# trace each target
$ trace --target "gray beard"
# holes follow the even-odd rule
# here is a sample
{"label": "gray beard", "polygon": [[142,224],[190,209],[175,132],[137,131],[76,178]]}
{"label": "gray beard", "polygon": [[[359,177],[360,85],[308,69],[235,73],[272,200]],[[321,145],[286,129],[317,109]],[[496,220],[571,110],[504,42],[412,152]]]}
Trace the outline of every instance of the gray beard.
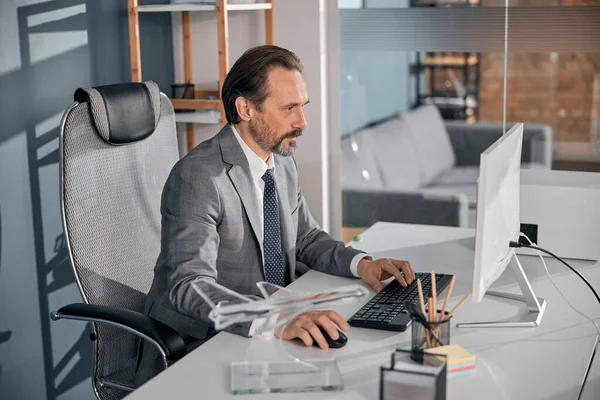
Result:
{"label": "gray beard", "polygon": [[269,134],[262,132],[253,125],[250,125],[249,129],[252,137],[259,146],[265,151],[283,156],[290,156],[294,154],[296,147],[296,142],[291,143],[289,148],[283,148],[283,141],[289,138],[298,137],[302,135],[301,131],[297,130],[290,132],[283,136],[274,144],[269,144]]}

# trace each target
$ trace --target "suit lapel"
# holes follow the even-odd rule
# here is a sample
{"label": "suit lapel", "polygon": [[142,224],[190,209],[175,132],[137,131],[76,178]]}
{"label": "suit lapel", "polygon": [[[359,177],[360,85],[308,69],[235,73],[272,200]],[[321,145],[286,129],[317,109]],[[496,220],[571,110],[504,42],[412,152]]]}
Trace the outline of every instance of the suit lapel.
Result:
{"label": "suit lapel", "polygon": [[260,237],[259,233],[262,232],[259,215],[259,207],[263,206],[258,204],[258,195],[252,179],[248,162],[229,124],[227,124],[219,133],[219,140],[223,161],[231,165],[228,174],[241,200],[258,243]]}

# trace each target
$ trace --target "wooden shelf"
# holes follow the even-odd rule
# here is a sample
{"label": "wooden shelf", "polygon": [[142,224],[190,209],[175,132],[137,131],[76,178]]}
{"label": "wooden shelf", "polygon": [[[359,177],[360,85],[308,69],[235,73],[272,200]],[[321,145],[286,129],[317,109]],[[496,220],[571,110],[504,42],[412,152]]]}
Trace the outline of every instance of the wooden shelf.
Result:
{"label": "wooden shelf", "polygon": [[177,123],[185,123],[208,124],[221,124],[220,113],[215,110],[199,110],[201,111],[189,112],[175,112],[175,119]]}
{"label": "wooden shelf", "polygon": [[[452,57],[438,56],[436,57],[427,57],[425,61],[424,60],[424,65],[429,66],[438,66],[447,67],[465,67],[465,61],[464,57]],[[472,66],[477,65],[479,61],[477,56],[469,56],[467,61],[467,65]]]}
{"label": "wooden shelf", "polygon": [[466,100],[460,97],[434,97],[425,95],[420,97],[423,104],[434,104],[439,107],[452,108],[477,108],[478,104],[476,100]]}
{"label": "wooden shelf", "polygon": [[478,6],[481,0],[421,0],[416,2],[413,6],[438,6],[445,7],[443,6],[467,7]]}
{"label": "wooden shelf", "polygon": [[220,100],[193,99],[192,99],[171,99],[171,101],[175,110],[220,110],[222,104]]}
{"label": "wooden shelf", "polygon": [[219,96],[219,91],[217,90],[208,90],[196,89],[195,92],[195,96],[193,96],[197,99],[201,99],[208,96],[213,96],[218,98]]}
{"label": "wooden shelf", "polygon": [[[150,5],[138,6],[138,12],[181,12],[185,11],[204,12],[216,11],[216,5],[208,4],[198,4],[190,3],[188,4],[176,4],[154,5]],[[227,11],[263,11],[272,9],[272,3],[254,3],[252,4],[227,4]]]}

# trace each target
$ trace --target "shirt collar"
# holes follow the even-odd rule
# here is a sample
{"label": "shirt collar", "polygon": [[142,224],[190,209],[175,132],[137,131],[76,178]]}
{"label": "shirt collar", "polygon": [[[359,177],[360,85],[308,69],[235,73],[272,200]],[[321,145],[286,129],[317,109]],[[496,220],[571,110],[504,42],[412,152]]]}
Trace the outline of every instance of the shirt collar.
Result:
{"label": "shirt collar", "polygon": [[270,168],[274,170],[275,166],[273,153],[269,158],[267,164],[246,144],[237,131],[235,127],[231,124],[231,128],[243,151],[246,157],[249,164],[250,170],[252,175],[255,180],[261,179],[264,174],[265,174],[266,170]]}

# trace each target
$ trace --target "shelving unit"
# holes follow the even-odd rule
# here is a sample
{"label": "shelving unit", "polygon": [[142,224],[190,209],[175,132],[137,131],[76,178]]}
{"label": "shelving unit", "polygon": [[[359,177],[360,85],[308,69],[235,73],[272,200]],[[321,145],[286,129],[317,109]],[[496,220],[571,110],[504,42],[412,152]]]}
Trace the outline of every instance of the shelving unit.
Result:
{"label": "shelving unit", "polygon": [[[191,12],[214,12],[217,20],[219,80],[219,89],[215,91],[194,89],[194,99],[170,99],[176,111],[176,122],[186,123],[187,141],[188,152],[195,147],[195,123],[207,124],[224,123],[226,119],[220,96],[222,86],[229,69],[228,16],[228,12],[251,11],[265,11],[265,44],[274,44],[274,0],[266,0],[262,3],[240,4],[227,4],[227,0],[216,0],[216,5],[195,3],[185,4],[174,4],[139,6],[137,0],[128,0],[131,71],[133,82],[142,82],[142,74],[139,29],[139,12],[182,12],[184,83],[193,83],[193,66]],[[220,119],[215,116],[214,110],[218,110],[220,114]],[[210,96],[215,99],[205,99]],[[188,110],[185,112],[177,112],[177,111]]]}
{"label": "shelving unit", "polygon": [[[198,4],[190,3],[188,4],[176,4],[154,5],[138,6],[138,12],[173,12],[196,11],[217,11],[217,5],[205,4]],[[265,10],[272,9],[272,3],[251,3],[249,4],[227,4],[227,11],[242,11]]]}
{"label": "shelving unit", "polygon": [[187,112],[176,112],[175,118],[177,123],[203,124],[217,124],[221,123],[221,118],[219,110],[197,110],[199,111]]}
{"label": "shelving unit", "polygon": [[[444,119],[460,119],[472,122],[478,121],[479,111],[480,59],[480,53],[459,53],[426,52],[424,57],[422,53],[416,53],[416,60],[411,70],[416,76],[415,82],[417,97],[414,107],[426,104],[433,104],[438,107]],[[410,7],[479,7],[480,0],[411,0]],[[424,86],[421,80],[424,75]]]}

